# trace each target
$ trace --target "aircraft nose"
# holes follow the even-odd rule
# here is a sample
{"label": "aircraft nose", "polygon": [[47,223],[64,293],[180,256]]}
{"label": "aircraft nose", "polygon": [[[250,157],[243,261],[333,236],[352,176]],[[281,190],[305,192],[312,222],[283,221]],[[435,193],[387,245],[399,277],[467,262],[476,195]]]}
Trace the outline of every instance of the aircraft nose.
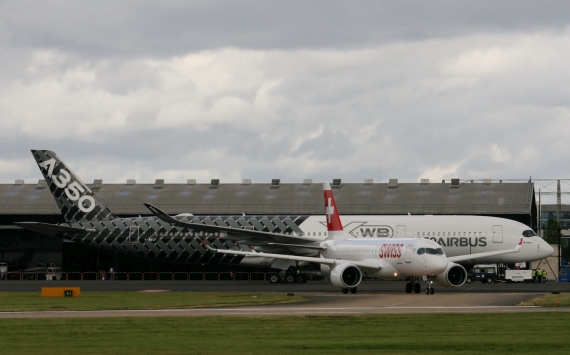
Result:
{"label": "aircraft nose", "polygon": [[541,254],[543,254],[543,258],[545,258],[553,254],[554,250],[552,246],[544,241],[542,241],[541,244]]}

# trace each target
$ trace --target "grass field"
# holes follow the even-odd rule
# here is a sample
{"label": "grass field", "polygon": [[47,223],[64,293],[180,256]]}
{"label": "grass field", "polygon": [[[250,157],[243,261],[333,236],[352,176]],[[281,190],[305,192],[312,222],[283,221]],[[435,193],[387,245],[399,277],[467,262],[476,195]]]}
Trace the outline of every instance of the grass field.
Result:
{"label": "grass field", "polygon": [[236,317],[106,318],[62,319],[0,319],[0,342],[3,354],[57,354],[70,353],[93,354],[307,354],[448,354],[567,354],[569,349],[567,331],[570,316],[566,313],[516,313],[512,314],[433,314],[405,315],[342,316],[268,317]]}
{"label": "grass field", "polygon": [[[549,307],[570,307],[570,293],[562,293],[560,294],[546,294],[540,297],[535,298],[524,302],[524,305],[533,305],[533,301],[536,302],[536,306]],[[570,353],[570,348],[569,351]]]}
{"label": "grass field", "polygon": [[229,306],[270,304],[279,304],[305,301],[303,297],[280,294],[248,293],[163,292],[82,292],[80,297],[42,298],[39,292],[0,292],[0,311],[39,311],[62,310],[91,310],[158,309],[187,308]]}

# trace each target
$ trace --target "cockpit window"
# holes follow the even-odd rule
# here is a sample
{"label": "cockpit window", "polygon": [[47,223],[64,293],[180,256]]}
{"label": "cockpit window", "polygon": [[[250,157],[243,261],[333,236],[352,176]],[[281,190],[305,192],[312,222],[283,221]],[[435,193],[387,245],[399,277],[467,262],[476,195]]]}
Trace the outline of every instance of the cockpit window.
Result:
{"label": "cockpit window", "polygon": [[437,255],[437,253],[438,253],[436,248],[426,248],[426,253],[432,255]]}
{"label": "cockpit window", "polygon": [[537,236],[537,234],[532,230],[526,230],[522,233],[523,235],[523,237],[530,237]]}
{"label": "cockpit window", "polygon": [[418,255],[421,255],[425,253],[425,251],[426,253],[425,248],[419,248],[417,252]]}
{"label": "cockpit window", "polygon": [[440,255],[444,255],[444,250],[442,248],[438,248],[437,250],[437,254]]}

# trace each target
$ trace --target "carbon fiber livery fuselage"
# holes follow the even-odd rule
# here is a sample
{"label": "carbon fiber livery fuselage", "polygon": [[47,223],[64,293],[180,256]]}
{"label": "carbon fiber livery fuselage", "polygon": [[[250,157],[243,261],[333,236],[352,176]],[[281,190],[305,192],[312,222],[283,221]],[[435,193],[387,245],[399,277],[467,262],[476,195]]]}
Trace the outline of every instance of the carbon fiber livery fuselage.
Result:
{"label": "carbon fiber livery fuselage", "polygon": [[[63,237],[70,240],[119,252],[166,261],[182,263],[223,263],[238,264],[244,257],[240,256],[213,254],[196,241],[196,237],[201,237],[217,248],[250,250],[247,245],[238,245],[231,240],[225,239],[218,239],[218,235],[170,225],[154,216],[148,217],[117,218],[81,180],[54,152],[42,150],[31,151],[66,222],[65,226],[76,228],[77,232],[58,233]],[[213,217],[184,214],[174,217],[182,221],[198,223],[287,234],[303,234],[299,226],[309,216],[227,216]],[[41,232],[41,228],[29,228]]]}

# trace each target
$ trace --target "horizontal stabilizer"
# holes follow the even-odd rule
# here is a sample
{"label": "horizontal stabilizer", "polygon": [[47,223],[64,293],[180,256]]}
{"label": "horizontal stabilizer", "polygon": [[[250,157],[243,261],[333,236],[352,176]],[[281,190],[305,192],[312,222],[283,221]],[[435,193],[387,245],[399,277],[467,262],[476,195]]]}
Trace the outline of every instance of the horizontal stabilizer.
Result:
{"label": "horizontal stabilizer", "polygon": [[67,226],[50,224],[37,222],[17,222],[13,223],[25,229],[45,235],[50,236],[54,236],[58,234],[66,233],[75,234],[84,234],[92,232],[98,232],[94,229],[87,229],[71,227]]}

